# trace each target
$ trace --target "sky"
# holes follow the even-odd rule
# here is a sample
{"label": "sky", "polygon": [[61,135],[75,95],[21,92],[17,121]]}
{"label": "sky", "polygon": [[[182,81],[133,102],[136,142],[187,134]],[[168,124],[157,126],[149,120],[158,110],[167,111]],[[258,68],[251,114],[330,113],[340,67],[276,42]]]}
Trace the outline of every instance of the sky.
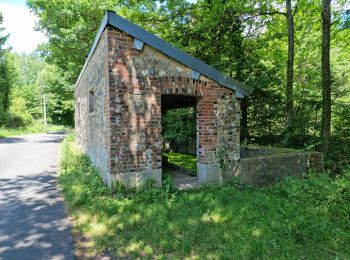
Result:
{"label": "sky", "polygon": [[3,24],[0,26],[5,29],[5,33],[10,35],[8,41],[7,40],[8,47],[12,47],[12,51],[20,53],[24,52],[29,53],[35,50],[38,44],[48,41],[45,35],[40,32],[35,31],[34,29],[37,19],[33,13],[31,13],[29,9],[26,5],[26,0],[0,0],[0,11],[3,16]]}

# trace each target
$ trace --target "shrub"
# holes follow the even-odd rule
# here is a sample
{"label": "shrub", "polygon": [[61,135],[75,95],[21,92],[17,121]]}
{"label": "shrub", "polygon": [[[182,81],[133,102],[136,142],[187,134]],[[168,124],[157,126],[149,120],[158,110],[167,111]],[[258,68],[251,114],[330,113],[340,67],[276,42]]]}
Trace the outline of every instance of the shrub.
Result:
{"label": "shrub", "polygon": [[0,127],[5,126],[6,126],[8,122],[9,122],[11,117],[10,113],[3,111],[0,107]]}
{"label": "shrub", "polygon": [[0,127],[14,127],[12,128],[24,127],[32,124],[33,122],[33,118],[29,112],[27,111],[26,104],[25,100],[22,98],[15,98],[11,101],[11,105],[10,108],[8,112],[6,111],[0,110]]}
{"label": "shrub", "polygon": [[29,125],[33,123],[33,119],[32,115],[28,112],[26,105],[26,101],[22,98],[15,97],[11,102],[10,111],[11,116],[10,119],[7,124],[8,127],[23,127]]}

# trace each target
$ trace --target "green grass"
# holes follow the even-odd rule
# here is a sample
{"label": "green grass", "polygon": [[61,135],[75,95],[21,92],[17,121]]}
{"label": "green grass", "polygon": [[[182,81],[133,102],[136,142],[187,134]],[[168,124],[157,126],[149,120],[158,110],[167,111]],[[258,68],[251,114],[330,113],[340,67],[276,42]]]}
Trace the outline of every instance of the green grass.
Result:
{"label": "green grass", "polygon": [[267,152],[271,154],[278,154],[291,153],[302,152],[302,150],[292,149],[294,148],[288,148],[273,146],[264,146],[252,144],[243,144],[242,147],[251,150],[262,150]]}
{"label": "green grass", "polygon": [[14,128],[0,127],[0,138],[27,134],[38,133],[52,132],[59,131],[67,130],[67,127],[54,125],[49,125],[46,127],[43,125],[39,123],[33,123],[35,124],[26,127]]}
{"label": "green grass", "polygon": [[197,157],[193,155],[179,153],[173,152],[167,152],[169,153],[164,153],[162,154],[168,157],[169,164],[170,163],[171,163],[190,170],[196,170],[197,168]]}
{"label": "green grass", "polygon": [[77,243],[78,248],[85,246],[85,255],[92,256],[107,249],[116,257],[136,258],[179,259],[331,259],[349,259],[350,253],[350,170],[334,180],[324,174],[318,176],[312,175],[303,179],[291,179],[269,188],[255,190],[240,186],[236,181],[220,186],[209,186],[193,190],[177,191],[167,179],[162,188],[113,194],[103,185],[96,169],[92,167],[88,158],[77,149],[73,143],[74,138],[70,135],[62,144],[59,181],[63,189],[66,204],[73,219],[75,233],[83,233],[90,238],[88,243]]}

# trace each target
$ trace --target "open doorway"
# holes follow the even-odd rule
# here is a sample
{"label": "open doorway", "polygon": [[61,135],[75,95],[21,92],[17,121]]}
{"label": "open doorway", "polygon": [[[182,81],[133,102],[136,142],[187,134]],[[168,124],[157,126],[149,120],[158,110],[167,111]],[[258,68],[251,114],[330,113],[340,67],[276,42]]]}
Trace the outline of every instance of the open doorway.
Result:
{"label": "open doorway", "polygon": [[186,188],[193,187],[198,185],[197,170],[197,114],[196,110],[197,102],[197,98],[192,96],[182,95],[162,95],[161,98],[162,120],[162,137],[163,141],[162,160],[162,172],[163,176],[170,175],[176,185],[180,188]]}

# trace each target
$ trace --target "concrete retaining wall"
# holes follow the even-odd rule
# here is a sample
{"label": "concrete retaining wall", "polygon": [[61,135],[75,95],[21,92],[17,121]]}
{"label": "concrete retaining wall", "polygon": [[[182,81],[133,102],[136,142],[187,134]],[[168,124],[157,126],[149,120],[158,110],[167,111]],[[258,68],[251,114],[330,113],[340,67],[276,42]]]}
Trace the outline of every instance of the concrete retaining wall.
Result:
{"label": "concrete retaining wall", "polygon": [[317,171],[323,171],[323,154],[316,152],[304,152],[302,153],[282,154],[254,157],[241,159],[237,165],[228,177],[233,174],[235,176],[239,176],[242,183],[257,187],[260,187],[272,184],[278,181],[282,180],[288,176],[294,176],[299,177],[303,176],[308,169],[314,169]]}

